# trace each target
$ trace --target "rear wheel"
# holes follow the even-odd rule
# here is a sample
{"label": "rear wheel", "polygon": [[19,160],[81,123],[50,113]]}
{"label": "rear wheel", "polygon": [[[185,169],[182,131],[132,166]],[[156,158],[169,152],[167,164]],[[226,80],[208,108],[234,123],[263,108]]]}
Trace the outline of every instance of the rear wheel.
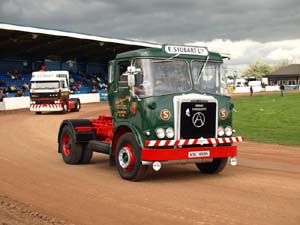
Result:
{"label": "rear wheel", "polygon": [[80,100],[78,99],[76,99],[75,113],[76,112],[78,112],[80,110],[81,106]]}
{"label": "rear wheel", "polygon": [[115,154],[116,165],[119,173],[122,178],[127,180],[136,181],[143,179],[145,177],[148,167],[149,166],[142,166],[141,163],[141,150],[136,141],[135,138],[132,133],[126,133],[122,135],[118,141],[116,155]]}
{"label": "rear wheel", "polygon": [[75,108],[70,111],[74,112],[78,112],[79,111],[81,107],[80,100],[78,99],[71,99],[74,101],[75,107]]}
{"label": "rear wheel", "polygon": [[70,164],[79,164],[82,157],[82,145],[78,144],[76,144],[76,141],[74,133],[72,132],[72,128],[68,126],[65,126],[62,131],[60,137],[59,148],[60,146],[60,152],[65,163]]}
{"label": "rear wheel", "polygon": [[222,171],[225,167],[227,163],[227,158],[214,158],[212,162],[206,163],[196,163],[197,168],[202,172],[204,173],[211,174],[216,174]]}
{"label": "rear wheel", "polygon": [[81,164],[88,164],[90,161],[93,155],[93,151],[87,149],[85,145],[85,147],[81,146],[83,147],[82,152],[81,158],[80,161]]}

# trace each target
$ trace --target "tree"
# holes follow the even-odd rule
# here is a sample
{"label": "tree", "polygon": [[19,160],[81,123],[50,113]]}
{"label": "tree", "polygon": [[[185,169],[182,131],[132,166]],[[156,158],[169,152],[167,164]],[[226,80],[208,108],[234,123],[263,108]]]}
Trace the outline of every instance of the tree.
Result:
{"label": "tree", "polygon": [[227,79],[234,79],[234,76],[232,75],[228,75],[231,73],[229,72],[230,70],[226,64],[224,67],[224,69],[225,75]]}
{"label": "tree", "polygon": [[243,72],[243,76],[252,77],[256,77],[256,79],[260,80],[262,76],[277,70],[283,67],[285,67],[289,65],[290,63],[290,61],[286,59],[281,61],[276,64],[272,65],[270,65],[261,61],[256,61],[256,62],[249,65],[247,69]]}
{"label": "tree", "polygon": [[275,71],[283,67],[285,67],[289,65],[290,64],[292,63],[287,59],[286,59],[284,60],[283,60],[276,64],[272,66],[272,71],[271,72]]}
{"label": "tree", "polygon": [[271,72],[272,72],[272,67],[269,65],[265,63],[260,61],[256,61],[256,62],[249,65],[247,69],[243,72],[243,76],[252,77],[256,77],[256,79],[260,80],[262,76],[263,76]]}

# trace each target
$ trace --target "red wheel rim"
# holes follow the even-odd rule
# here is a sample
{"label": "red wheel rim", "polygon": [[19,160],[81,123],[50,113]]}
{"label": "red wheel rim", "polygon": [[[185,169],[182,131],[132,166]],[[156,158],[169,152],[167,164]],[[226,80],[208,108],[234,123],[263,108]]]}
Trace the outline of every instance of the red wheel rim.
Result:
{"label": "red wheel rim", "polygon": [[71,140],[70,136],[67,134],[66,133],[63,137],[62,144],[63,148],[63,152],[65,156],[70,156],[71,152],[72,143]]}
{"label": "red wheel rim", "polygon": [[133,169],[134,165],[135,159],[132,147],[128,145],[125,145],[120,149],[118,157],[119,163],[122,168],[127,171],[131,171]]}

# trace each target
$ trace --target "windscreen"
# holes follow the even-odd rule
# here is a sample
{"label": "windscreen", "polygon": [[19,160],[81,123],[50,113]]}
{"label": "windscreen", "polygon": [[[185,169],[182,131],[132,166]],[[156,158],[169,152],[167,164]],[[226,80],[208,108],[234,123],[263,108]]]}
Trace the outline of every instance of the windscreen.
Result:
{"label": "windscreen", "polygon": [[157,96],[174,93],[180,93],[185,92],[191,90],[192,86],[191,79],[189,73],[189,69],[187,61],[176,59],[162,59],[144,58],[135,60],[134,66],[142,71],[136,76],[136,93],[143,97],[152,96]]}
{"label": "windscreen", "polygon": [[192,64],[192,75],[195,86],[196,89],[201,92],[207,93],[228,94],[227,90],[227,86],[224,67],[222,63],[216,63],[208,62],[205,66],[203,61],[193,61]]}
{"label": "windscreen", "polygon": [[59,82],[57,81],[32,81],[31,84],[31,88],[34,89],[52,89],[59,88]]}

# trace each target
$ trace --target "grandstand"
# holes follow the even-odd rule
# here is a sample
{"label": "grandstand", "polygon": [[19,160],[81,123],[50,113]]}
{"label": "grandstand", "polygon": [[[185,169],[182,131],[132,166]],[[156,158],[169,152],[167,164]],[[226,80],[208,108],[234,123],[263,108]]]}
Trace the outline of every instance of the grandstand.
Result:
{"label": "grandstand", "polygon": [[[107,68],[108,62],[114,58],[119,53],[132,50],[149,47],[160,48],[160,44],[113,38],[62,31],[39,28],[0,23],[0,89],[4,92],[8,92],[8,96],[16,96],[17,92],[11,89],[22,89],[23,84],[28,84],[31,78],[31,73],[40,69],[42,65],[46,65],[46,70],[69,70],[71,79],[71,88],[75,94],[94,92],[94,88],[98,91],[104,88],[107,77]],[[25,97],[29,95],[28,89],[23,88]]]}
{"label": "grandstand", "polygon": [[[17,89],[23,88],[22,87],[24,83],[29,84],[29,82],[31,78],[31,74],[23,74],[22,77],[24,77],[20,80],[16,79],[12,79],[11,77],[4,73],[0,73],[0,83],[1,81],[2,85],[0,85],[0,90],[1,88],[4,92],[4,95],[7,91],[9,92],[10,87],[14,86],[16,88],[15,92],[8,93],[7,97],[15,97],[17,93]],[[29,91],[28,89],[24,91],[23,95],[25,96],[29,96]]]}

